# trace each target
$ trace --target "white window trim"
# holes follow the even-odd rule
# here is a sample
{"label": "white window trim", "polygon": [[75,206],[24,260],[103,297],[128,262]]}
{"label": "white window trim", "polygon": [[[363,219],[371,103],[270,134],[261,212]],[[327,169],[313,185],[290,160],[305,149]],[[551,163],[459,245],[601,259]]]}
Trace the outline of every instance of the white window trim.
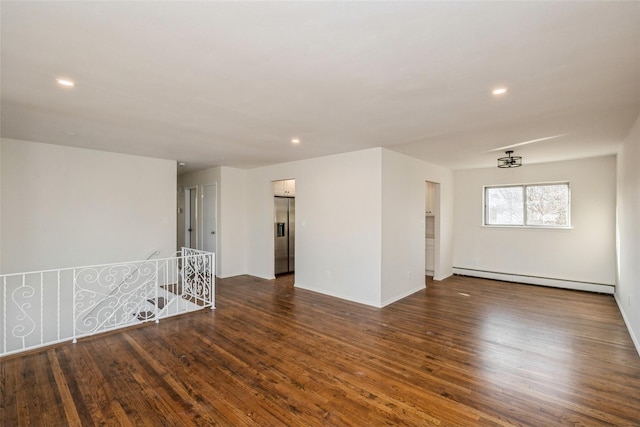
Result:
{"label": "white window trim", "polygon": [[[529,183],[507,184],[485,185],[482,188],[482,211],[481,226],[488,228],[502,228],[525,229],[541,229],[564,230],[569,230],[573,229],[572,220],[571,204],[572,206],[571,186],[569,181],[553,181],[551,182],[539,182]],[[533,186],[558,185],[560,184],[566,184],[568,188],[568,197],[567,216],[568,224],[556,226],[552,225],[526,225],[526,186]],[[523,187],[523,224],[487,224],[486,221],[487,204],[486,197],[486,190],[489,188],[506,188],[508,187]]]}

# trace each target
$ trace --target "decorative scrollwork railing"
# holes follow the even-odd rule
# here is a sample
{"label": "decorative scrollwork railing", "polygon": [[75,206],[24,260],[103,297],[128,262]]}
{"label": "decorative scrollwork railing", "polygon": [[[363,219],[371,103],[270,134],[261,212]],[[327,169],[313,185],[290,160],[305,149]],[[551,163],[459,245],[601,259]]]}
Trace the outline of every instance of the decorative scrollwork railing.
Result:
{"label": "decorative scrollwork railing", "polygon": [[205,303],[211,300],[211,293],[214,289],[210,285],[213,274],[213,257],[209,256],[205,256],[207,252],[197,250],[188,248],[182,248],[182,253],[183,265],[181,277],[183,285],[182,298],[192,298],[198,301]]}
{"label": "decorative scrollwork railing", "polygon": [[77,333],[82,334],[109,330],[130,324],[133,317],[147,306],[150,299],[155,300],[159,292],[159,275],[166,266],[164,262],[147,261],[137,264],[133,263],[92,267],[77,269],[74,277],[75,281],[75,301],[74,305]]}
{"label": "decorative scrollwork railing", "polygon": [[43,271],[0,275],[0,357],[15,353],[70,340],[74,342],[79,338],[153,320],[157,322],[164,318],[208,307],[214,309],[215,283],[214,253],[184,248],[171,258]]}

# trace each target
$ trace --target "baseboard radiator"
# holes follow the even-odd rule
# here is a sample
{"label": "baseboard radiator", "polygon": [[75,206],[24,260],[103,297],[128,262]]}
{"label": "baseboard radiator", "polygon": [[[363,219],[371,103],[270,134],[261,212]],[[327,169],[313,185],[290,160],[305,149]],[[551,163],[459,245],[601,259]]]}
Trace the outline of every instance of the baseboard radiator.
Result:
{"label": "baseboard radiator", "polygon": [[613,285],[567,280],[523,275],[495,272],[481,270],[453,267],[453,273],[457,275],[467,276],[497,280],[520,283],[552,287],[568,289],[609,294],[614,294],[615,288]]}

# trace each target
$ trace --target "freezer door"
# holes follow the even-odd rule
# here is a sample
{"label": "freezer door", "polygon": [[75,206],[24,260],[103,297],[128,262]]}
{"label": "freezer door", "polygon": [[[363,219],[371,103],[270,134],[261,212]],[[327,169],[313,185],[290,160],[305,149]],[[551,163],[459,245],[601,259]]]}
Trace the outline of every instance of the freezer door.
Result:
{"label": "freezer door", "polygon": [[274,197],[274,204],[275,213],[274,230],[275,254],[275,274],[285,273],[289,271],[288,265],[289,261],[288,244],[289,246],[288,199],[283,197]]}

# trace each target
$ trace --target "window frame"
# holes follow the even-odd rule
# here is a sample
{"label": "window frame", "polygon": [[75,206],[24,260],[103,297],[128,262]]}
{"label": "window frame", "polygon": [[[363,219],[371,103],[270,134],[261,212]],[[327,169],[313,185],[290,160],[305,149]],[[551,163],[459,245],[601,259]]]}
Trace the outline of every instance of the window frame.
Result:
{"label": "window frame", "polygon": [[[487,185],[483,185],[482,198],[482,226],[492,228],[521,228],[544,229],[573,229],[571,219],[572,215],[571,204],[572,206],[571,186],[569,181],[556,181],[554,182],[541,182],[513,184]],[[527,187],[532,187],[551,186],[554,185],[567,185],[567,225],[553,225],[549,224],[531,225],[527,225]],[[487,194],[487,189],[500,188],[513,188],[517,187],[522,189],[523,200],[522,210],[523,208],[522,224],[491,224],[487,222],[488,199]]]}

